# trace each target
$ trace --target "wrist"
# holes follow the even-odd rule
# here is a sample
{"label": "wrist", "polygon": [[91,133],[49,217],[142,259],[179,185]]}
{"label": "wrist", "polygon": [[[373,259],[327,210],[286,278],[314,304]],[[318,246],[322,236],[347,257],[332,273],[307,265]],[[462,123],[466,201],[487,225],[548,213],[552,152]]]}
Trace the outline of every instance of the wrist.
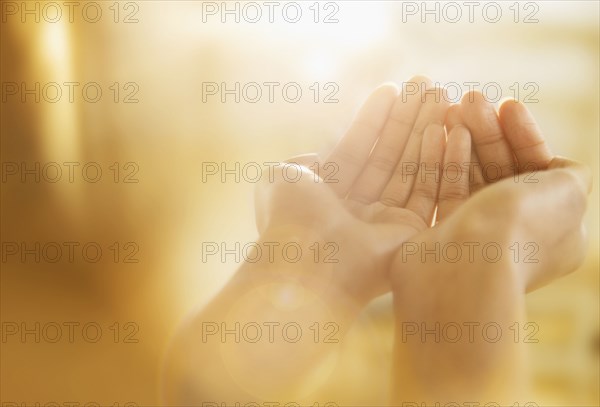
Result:
{"label": "wrist", "polygon": [[267,294],[273,305],[280,307],[294,306],[300,304],[315,303],[324,308],[323,313],[335,316],[335,320],[352,321],[368,302],[370,298],[359,295],[351,288],[352,262],[348,262],[343,253],[343,243],[325,237],[326,233],[297,225],[276,228],[267,228],[255,242],[247,247],[244,264],[231,282],[245,289],[255,289]]}
{"label": "wrist", "polygon": [[390,279],[393,293],[397,296],[416,279],[420,278],[419,274],[427,274],[439,269],[440,276],[448,270],[458,274],[470,272],[482,274],[476,277],[494,278],[498,275],[507,275],[510,280],[525,290],[529,274],[524,271],[538,266],[534,255],[538,246],[534,243],[523,240],[522,227],[516,222],[499,222],[468,211],[468,217],[458,214],[449,221],[426,230],[403,243],[397,252],[390,268]]}

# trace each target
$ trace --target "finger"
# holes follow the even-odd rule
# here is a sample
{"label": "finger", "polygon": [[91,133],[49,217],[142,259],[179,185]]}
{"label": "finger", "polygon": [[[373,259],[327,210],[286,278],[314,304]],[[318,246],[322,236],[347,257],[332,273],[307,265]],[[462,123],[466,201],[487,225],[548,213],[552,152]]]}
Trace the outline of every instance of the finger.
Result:
{"label": "finger", "polygon": [[289,164],[299,165],[305,167],[321,176],[319,169],[321,160],[318,154],[314,153],[309,153],[307,154],[297,155],[285,160],[284,163]]}
{"label": "finger", "polygon": [[445,121],[446,112],[449,106],[447,95],[445,89],[437,87],[428,90],[423,94],[424,102],[420,110],[416,121],[402,156],[380,198],[381,202],[389,206],[404,207],[410,197],[420,160],[421,146],[424,132],[427,126],[432,123],[436,123],[440,125]]}
{"label": "finger", "polygon": [[[485,186],[486,182],[483,176],[482,169],[479,159],[475,150],[475,146],[469,141],[471,151],[465,162],[469,162],[469,189],[470,193],[473,193]],[[466,125],[462,117],[461,109],[461,105],[452,105],[448,110],[445,123],[447,132],[449,135],[456,126],[466,126]]]}
{"label": "finger", "polygon": [[421,156],[421,160],[417,177],[411,194],[406,206],[406,209],[410,210],[419,216],[427,225],[431,225],[437,201],[441,174],[441,165],[444,156],[445,140],[445,131],[441,124],[434,123],[427,126],[423,136]]}
{"label": "finger", "polygon": [[545,170],[552,159],[552,154],[535,120],[527,108],[520,102],[513,100],[508,100],[501,104],[499,111],[499,116],[501,125],[507,140],[517,160],[519,172],[528,171]]}
{"label": "finger", "polygon": [[307,228],[326,226],[333,218],[346,216],[341,212],[332,217],[332,211],[340,209],[338,197],[332,189],[322,183],[314,182],[311,172],[301,166],[302,176],[292,183],[285,175],[284,165],[280,165],[273,168],[263,170],[262,176],[256,184],[254,196],[257,230],[262,234],[270,227],[285,230],[292,225],[302,225]]}
{"label": "finger", "polygon": [[345,196],[362,170],[377,139],[386,121],[389,112],[398,94],[398,88],[393,85],[382,85],[371,94],[358,113],[351,126],[335,148],[324,164],[335,169],[337,182],[330,185],[339,196]]}
{"label": "finger", "polygon": [[437,221],[440,221],[447,217],[470,196],[469,161],[471,154],[471,135],[467,128],[457,123],[448,135],[444,158],[438,201]]}
{"label": "finger", "polygon": [[469,167],[470,195],[476,192],[487,185],[487,182],[484,177],[480,160],[471,140],[471,150]]}
{"label": "finger", "polygon": [[464,96],[461,101],[461,115],[472,136],[473,142],[482,167],[484,179],[488,182],[494,182],[506,177],[514,175],[515,169],[515,165],[512,150],[504,136],[499,120],[493,105],[486,101],[481,93],[476,91],[471,91]]}
{"label": "finger", "polygon": [[456,125],[465,125],[461,115],[461,108],[459,104],[453,104],[448,108],[445,121],[445,125],[447,134],[449,134]]}
{"label": "finger", "polygon": [[[421,105],[420,92],[404,91],[396,99],[379,138],[370,157],[363,171],[352,188],[349,198],[367,204],[377,201],[388,182],[403,152],[417,118]],[[418,76],[409,80],[410,87],[405,84],[402,89],[411,89],[415,87],[422,89],[429,87],[431,82],[428,78]]]}

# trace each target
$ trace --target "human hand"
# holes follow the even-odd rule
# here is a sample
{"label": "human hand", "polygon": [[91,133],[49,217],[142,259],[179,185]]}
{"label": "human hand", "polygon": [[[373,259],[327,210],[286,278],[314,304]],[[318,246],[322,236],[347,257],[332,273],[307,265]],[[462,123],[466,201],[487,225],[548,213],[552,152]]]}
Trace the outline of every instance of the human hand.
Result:
{"label": "human hand", "polygon": [[[446,126],[449,132],[446,159],[451,155],[453,161],[470,164],[462,169],[469,171],[468,184],[464,182],[468,177],[463,178],[457,184],[442,183],[442,187],[450,185],[452,191],[440,191],[438,217],[442,219],[448,216],[474,193],[496,182],[505,180],[521,186],[508,192],[512,196],[519,195],[517,205],[521,208],[525,205],[524,199],[536,199],[540,207],[561,198],[555,198],[550,187],[542,193],[539,185],[541,178],[552,184],[547,179],[561,176],[556,173],[544,174],[544,169],[561,169],[580,174],[579,179],[589,178],[589,171],[581,164],[553,156],[537,123],[526,107],[518,101],[508,100],[501,105],[498,112],[479,92],[470,92],[463,97],[461,103],[450,107],[446,119]],[[525,285],[528,291],[559,275],[572,271],[576,267],[565,264],[568,259],[573,259],[573,265],[578,263],[576,253],[580,253],[585,230],[581,221],[582,207],[574,207],[574,211],[568,211],[572,216],[561,225],[577,229],[577,233],[572,232],[573,252],[556,260],[548,270],[554,270],[555,273],[546,272],[546,277],[537,282],[535,278]],[[546,227],[541,229],[535,226],[540,232],[539,236],[533,236],[533,229],[522,238],[536,238],[536,240],[526,240],[534,250],[543,249],[550,253],[554,245],[547,239],[566,232],[561,232],[561,227],[549,228],[545,225],[557,225],[541,217],[539,213],[530,212],[526,218],[519,216],[521,209],[515,209],[520,212],[505,219],[506,224],[525,230],[524,225],[540,220]],[[546,196],[546,201],[530,197],[538,193]],[[580,192],[572,199],[576,201],[582,199]],[[457,137],[452,137],[456,132],[464,136],[457,141]],[[530,263],[529,270],[533,270],[536,263]],[[472,152],[469,143],[472,138],[473,144]],[[471,134],[470,139],[462,134]],[[559,194],[561,190],[556,190],[554,194]]]}
{"label": "human hand", "polygon": [[[535,182],[535,174],[547,168],[552,158],[552,154],[534,118],[522,103],[512,100],[505,101],[497,112],[493,105],[487,101],[479,91],[471,91],[463,96],[461,103],[451,106],[448,110],[445,123],[448,133],[448,148],[451,152],[451,161],[460,163],[463,167],[464,173],[468,175],[469,184],[460,181],[445,191],[440,191],[438,215],[438,219],[443,219],[448,216],[471,195],[488,185],[510,177],[517,181],[521,178],[526,182]],[[463,135],[467,133],[470,137],[461,137],[457,142],[454,132]]]}
{"label": "human hand", "polygon": [[[589,170],[583,165],[551,155],[535,122],[525,107],[511,100],[501,106],[499,119],[493,107],[476,94],[465,96],[461,105],[450,107],[446,122],[449,132],[444,162],[444,175],[439,196],[438,215],[445,220],[434,228],[425,230],[404,244],[397,256],[391,272],[396,318],[396,338],[394,372],[394,401],[443,402],[464,400],[513,404],[526,394],[526,379],[522,343],[515,342],[506,332],[524,322],[524,294],[562,275],[574,270],[581,264],[585,250],[585,235],[582,222],[590,186]],[[505,335],[497,340],[487,340],[481,328],[490,324],[504,330]],[[500,248],[491,261],[483,249],[484,244]],[[449,340],[442,332],[450,326],[453,337]],[[486,168],[494,167],[500,171],[490,177]],[[476,151],[471,152],[471,133]]]}
{"label": "human hand", "polygon": [[[443,124],[448,103],[441,93],[442,89],[424,95],[420,92],[399,96],[395,87],[383,86],[376,90],[362,108],[351,127],[327,159],[319,165],[321,175],[329,173],[332,167],[336,169],[336,182],[328,182],[328,175],[320,182],[312,182],[315,176],[307,171],[299,183],[290,183],[280,178],[271,183],[263,183],[257,190],[257,224],[262,239],[281,241],[292,234],[298,241],[334,243],[339,250],[336,256],[338,263],[316,273],[309,272],[313,265],[297,268],[302,275],[297,276],[316,290],[326,280],[328,288],[334,287],[362,305],[376,296],[389,291],[388,271],[393,254],[403,242],[431,225],[435,209],[440,178],[440,163],[444,154],[445,136]],[[288,161],[314,168],[315,156],[303,156]],[[417,86],[427,86],[431,83],[425,78],[417,77],[408,82]]]}
{"label": "human hand", "polygon": [[[347,133],[318,171],[323,180],[307,169],[313,162],[305,157],[294,161],[306,165],[298,182],[292,183],[283,178],[282,171],[274,170],[275,178],[263,177],[256,191],[257,224],[260,235],[256,247],[281,247],[293,242],[304,252],[299,261],[289,261],[281,257],[283,250],[278,250],[276,257],[248,255],[253,261],[244,263],[229,282],[202,311],[192,313],[188,321],[180,327],[170,347],[165,370],[165,399],[182,404],[206,399],[235,400],[298,400],[305,396],[306,385],[310,390],[323,385],[309,380],[325,361],[329,360],[339,347],[326,342],[315,343],[308,335],[295,343],[279,340],[254,343],[223,341],[215,334],[207,341],[204,327],[207,322],[231,328],[239,324],[276,324],[283,326],[291,321],[308,330],[317,320],[336,328],[335,339],[342,338],[357,314],[370,299],[390,289],[389,266],[394,254],[402,242],[430,225],[435,206],[439,177],[429,177],[422,183],[416,173],[406,174],[398,163],[425,164],[430,168],[442,159],[445,140],[443,123],[447,106],[442,98],[431,97],[423,102],[419,95],[400,97],[395,87],[382,86],[371,95]],[[329,165],[336,165],[338,183],[328,183]],[[257,363],[278,367],[254,374]]]}
{"label": "human hand", "polygon": [[[581,226],[590,182],[589,172],[584,166],[556,157],[550,163],[547,170],[538,174],[538,183],[528,184],[507,179],[486,188],[472,197],[442,223],[413,237],[409,244],[418,251],[409,255],[406,250],[399,252],[392,268],[396,333],[394,365],[394,401],[440,403],[467,401],[494,402],[507,406],[527,399],[526,372],[523,342],[515,339],[512,330],[525,326],[524,294],[564,274],[574,270],[581,264],[585,250],[585,241]],[[524,244],[535,244],[533,263],[523,258]],[[483,247],[489,244],[501,249],[490,257]],[[522,255],[515,259],[512,250],[516,246]],[[491,335],[483,328],[492,325]]]}

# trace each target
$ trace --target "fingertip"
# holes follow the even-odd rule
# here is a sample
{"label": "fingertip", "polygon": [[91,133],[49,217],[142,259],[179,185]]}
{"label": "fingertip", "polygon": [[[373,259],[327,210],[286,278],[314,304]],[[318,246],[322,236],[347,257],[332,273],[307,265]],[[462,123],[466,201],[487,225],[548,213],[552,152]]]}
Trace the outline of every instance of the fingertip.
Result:
{"label": "fingertip", "polygon": [[488,105],[489,103],[485,98],[481,91],[477,90],[472,90],[463,95],[461,99],[461,105],[465,106],[469,106],[471,105],[475,106]]}
{"label": "fingertip", "polygon": [[402,92],[406,92],[410,95],[418,95],[423,96],[423,92],[433,86],[433,84],[430,78],[426,76],[422,75],[415,75],[408,80],[402,83]]}
{"label": "fingertip", "polygon": [[369,95],[366,100],[363,104],[362,108],[374,106],[376,107],[372,109],[379,109],[391,106],[398,96],[398,89],[396,85],[390,82],[391,83],[384,83],[376,87]]}
{"label": "fingertip", "polygon": [[399,94],[399,88],[397,84],[396,83],[389,81],[391,82],[385,82],[381,84],[375,89],[373,93],[380,95],[382,96],[380,97],[388,97],[391,99],[395,99]]}
{"label": "fingertip", "polygon": [[448,94],[448,88],[444,86],[439,87],[437,86],[434,88],[438,89],[441,97],[441,102],[447,104],[449,108],[450,104],[451,106],[450,100]]}
{"label": "fingertip", "polygon": [[430,105],[429,109],[424,109],[434,120],[438,120],[444,123],[447,115],[447,110],[451,104],[447,96],[447,91],[445,88],[437,86],[432,86],[421,90],[421,102],[425,105]]}
{"label": "fingertip", "polygon": [[499,105],[500,107],[505,104],[510,104],[508,103],[517,104],[521,104],[521,102],[514,98],[510,97],[504,97],[500,99]]}
{"label": "fingertip", "polygon": [[511,98],[506,98],[501,101],[499,108],[499,116],[501,121],[506,121],[506,118],[512,116],[525,116],[532,117],[531,113],[530,113],[528,108],[521,102],[515,99]]}
{"label": "fingertip", "polygon": [[421,74],[417,74],[412,77],[406,82],[404,83],[414,83],[419,85],[424,84],[429,87],[432,83],[432,80],[427,76]]}

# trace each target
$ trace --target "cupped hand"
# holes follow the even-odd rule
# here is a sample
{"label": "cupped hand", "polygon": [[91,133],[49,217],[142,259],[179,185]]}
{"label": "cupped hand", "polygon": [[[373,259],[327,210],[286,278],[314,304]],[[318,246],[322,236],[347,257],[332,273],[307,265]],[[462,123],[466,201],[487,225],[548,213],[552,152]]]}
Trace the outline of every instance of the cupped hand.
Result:
{"label": "cupped hand", "polygon": [[[444,155],[445,141],[444,121],[448,104],[440,89],[399,94],[394,86],[385,85],[379,88],[370,96],[345,135],[326,160],[319,163],[319,178],[307,168],[314,168],[315,157],[300,157],[289,161],[302,165],[306,174],[293,184],[280,177],[257,188],[257,224],[262,239],[283,241],[293,235],[297,241],[333,243],[339,251],[335,254],[337,262],[328,268],[331,285],[362,303],[389,290],[388,272],[393,255],[403,242],[431,225],[435,210],[441,177],[441,163]],[[313,265],[306,265],[301,272],[316,286],[322,283],[323,275],[309,272]],[[408,82],[426,88],[431,84],[427,78],[417,77]]]}
{"label": "cupped hand", "polygon": [[[449,107],[445,125],[449,133],[445,160],[466,163],[462,168],[466,175],[457,183],[442,183],[438,206],[438,219],[445,219],[478,191],[500,182],[503,186],[485,196],[492,214],[479,221],[492,227],[500,218],[505,225],[500,229],[509,229],[521,242],[514,242],[526,247],[532,255],[528,260],[526,290],[531,290],[556,277],[574,270],[581,261],[585,238],[585,228],[582,222],[587,187],[569,193],[562,185],[573,187],[577,184],[562,180],[570,174],[589,185],[589,171],[581,164],[558,157],[553,156],[539,127],[529,110],[520,101],[508,100],[502,103],[498,111],[478,92],[474,91],[465,95],[459,105]],[[555,211],[561,202],[571,202],[572,210],[564,208],[565,212]],[[535,266],[543,260],[546,267],[544,273]],[[558,247],[558,240],[561,245],[570,244],[570,249]],[[444,190],[444,185],[451,185],[451,190]],[[499,200],[495,205],[492,196]],[[557,170],[547,174],[545,170]]]}
{"label": "cupped hand", "polygon": [[471,91],[463,96],[461,103],[451,106],[448,110],[445,125],[448,132],[448,149],[451,162],[460,163],[465,175],[460,181],[468,179],[469,183],[459,181],[448,189],[440,191],[438,216],[438,220],[444,219],[473,194],[488,185],[512,177],[515,182],[535,183],[538,172],[546,169],[553,157],[544,137],[530,112],[522,103],[514,100],[506,100],[497,112],[493,105],[478,91]]}
{"label": "cupped hand", "polygon": [[576,269],[582,262],[585,251],[585,238],[581,226],[590,187],[589,171],[583,165],[555,157],[547,166],[547,170],[538,174],[538,183],[530,184],[506,179],[479,191],[436,227],[425,230],[404,244],[393,264],[391,274],[394,296],[396,339],[394,367],[394,401],[422,401],[430,404],[477,400],[485,404],[491,400],[505,406],[523,401],[527,394],[525,361],[522,336],[518,339],[517,333],[526,326],[524,294]]}

